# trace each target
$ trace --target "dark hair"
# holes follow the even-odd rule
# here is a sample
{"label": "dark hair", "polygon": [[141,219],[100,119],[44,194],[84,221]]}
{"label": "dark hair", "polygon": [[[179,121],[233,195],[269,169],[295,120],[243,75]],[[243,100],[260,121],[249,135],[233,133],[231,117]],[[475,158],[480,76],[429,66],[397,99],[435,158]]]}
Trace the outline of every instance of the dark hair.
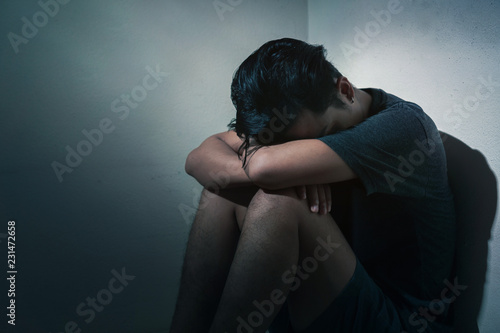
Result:
{"label": "dark hair", "polygon": [[288,38],[284,38],[267,42],[249,56],[239,67],[234,74],[231,86],[231,98],[236,110],[236,117],[228,124],[229,130],[234,130],[244,141],[240,148],[240,154],[245,153],[243,165],[245,164],[251,139],[257,149],[264,145],[275,144],[285,141],[283,136],[301,110],[305,108],[317,113],[323,113],[331,105],[342,106],[343,104],[337,96],[335,85],[335,80],[341,76],[340,72],[326,59],[326,51],[322,45],[312,45],[299,40]]}

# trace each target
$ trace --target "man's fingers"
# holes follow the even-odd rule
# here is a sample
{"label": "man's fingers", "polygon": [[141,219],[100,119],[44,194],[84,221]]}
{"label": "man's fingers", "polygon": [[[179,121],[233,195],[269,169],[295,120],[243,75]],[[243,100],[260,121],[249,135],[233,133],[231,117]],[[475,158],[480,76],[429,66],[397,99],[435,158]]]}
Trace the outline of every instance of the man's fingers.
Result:
{"label": "man's fingers", "polygon": [[319,212],[319,205],[318,190],[318,186],[316,185],[308,185],[306,186],[307,192],[307,197],[311,212],[315,213]]}
{"label": "man's fingers", "polygon": [[332,204],[332,199],[331,186],[328,184],[326,184],[324,185],[325,189],[325,193],[327,205],[327,211],[328,213],[331,212]]}
{"label": "man's fingers", "polygon": [[327,203],[326,196],[325,192],[326,192],[325,186],[321,184],[317,186],[318,190],[319,208],[318,212],[321,216],[322,215],[327,213]]}
{"label": "man's fingers", "polygon": [[296,186],[296,192],[297,194],[300,199],[306,199],[307,195],[306,194],[306,186],[304,185],[299,185],[301,186]]}
{"label": "man's fingers", "polygon": [[318,185],[304,185],[295,187],[297,195],[301,199],[307,199],[309,207],[311,212],[315,213],[319,213],[321,215],[326,214],[331,211],[332,201],[331,193],[331,189],[329,184],[320,184]]}

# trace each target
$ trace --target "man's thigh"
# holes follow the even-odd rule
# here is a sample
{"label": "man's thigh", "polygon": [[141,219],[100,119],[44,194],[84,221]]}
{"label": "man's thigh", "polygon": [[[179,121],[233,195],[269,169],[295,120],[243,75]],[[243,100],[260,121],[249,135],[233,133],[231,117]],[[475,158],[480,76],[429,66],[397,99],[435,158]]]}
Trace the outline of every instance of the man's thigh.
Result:
{"label": "man's thigh", "polygon": [[[284,273],[282,277],[291,283],[290,292],[287,301],[288,307],[282,310],[295,332],[304,331],[308,333],[333,332],[399,332],[403,330],[398,311],[393,303],[378,286],[364,269],[331,214],[321,215],[310,212],[308,202],[298,199],[294,190],[258,192],[253,200],[261,200],[257,206],[263,207],[262,202],[271,201],[270,207],[287,218],[296,218],[299,230],[299,259],[297,265]],[[277,201],[282,206],[277,206]]]}

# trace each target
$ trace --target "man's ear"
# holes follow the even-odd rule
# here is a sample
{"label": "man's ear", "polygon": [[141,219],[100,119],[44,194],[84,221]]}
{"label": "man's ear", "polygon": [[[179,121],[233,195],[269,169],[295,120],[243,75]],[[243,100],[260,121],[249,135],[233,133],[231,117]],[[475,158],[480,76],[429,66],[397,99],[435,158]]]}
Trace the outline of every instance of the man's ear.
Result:
{"label": "man's ear", "polygon": [[354,88],[353,86],[347,78],[348,77],[341,76],[337,79],[336,83],[336,87],[338,92],[339,92],[341,100],[346,104],[350,104],[350,103],[354,96]]}

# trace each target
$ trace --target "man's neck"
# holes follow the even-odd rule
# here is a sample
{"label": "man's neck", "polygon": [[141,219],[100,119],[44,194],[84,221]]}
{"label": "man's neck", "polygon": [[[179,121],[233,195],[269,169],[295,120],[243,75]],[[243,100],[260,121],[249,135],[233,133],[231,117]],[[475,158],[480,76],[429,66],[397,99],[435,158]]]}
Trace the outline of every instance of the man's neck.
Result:
{"label": "man's neck", "polygon": [[364,120],[369,117],[369,111],[371,106],[372,100],[372,96],[368,93],[362,90],[355,88],[355,93],[356,97],[354,105],[353,104],[354,110],[353,110],[356,114],[357,112],[358,123],[362,122]]}
{"label": "man's neck", "polygon": [[356,88],[354,88],[355,95],[354,99],[354,103],[347,106],[349,111],[346,116],[343,120],[338,119],[342,125],[340,126],[345,129],[356,125],[360,123],[369,117],[369,112],[372,101],[371,95],[364,91]]}

